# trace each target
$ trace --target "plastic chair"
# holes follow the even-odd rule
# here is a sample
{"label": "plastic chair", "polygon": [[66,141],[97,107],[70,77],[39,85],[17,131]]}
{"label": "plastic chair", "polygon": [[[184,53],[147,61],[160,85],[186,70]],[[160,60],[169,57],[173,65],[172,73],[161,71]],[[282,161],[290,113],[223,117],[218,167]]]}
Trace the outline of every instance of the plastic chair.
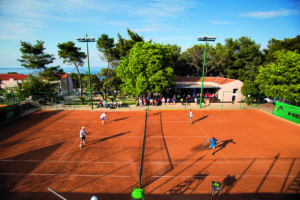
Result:
{"label": "plastic chair", "polygon": [[211,184],[210,192],[213,198],[214,196],[214,195],[218,194],[218,195],[220,199],[221,193],[221,183],[219,182],[212,181]]}

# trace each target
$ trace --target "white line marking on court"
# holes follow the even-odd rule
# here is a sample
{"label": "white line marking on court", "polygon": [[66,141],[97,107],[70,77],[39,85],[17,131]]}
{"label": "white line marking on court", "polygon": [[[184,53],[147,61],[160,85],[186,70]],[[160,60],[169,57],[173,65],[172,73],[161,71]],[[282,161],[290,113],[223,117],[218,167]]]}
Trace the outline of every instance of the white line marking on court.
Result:
{"label": "white line marking on court", "polygon": [[[0,173],[0,176],[57,176],[76,177],[99,177],[118,178],[132,178],[133,176],[119,175],[115,175],[95,174],[57,174],[39,173]],[[199,178],[222,178],[228,176],[226,175],[216,175],[200,176],[196,176],[190,175],[192,176],[153,176],[151,177],[158,178],[192,178],[190,177]],[[269,178],[283,178],[287,177],[292,178],[298,177],[298,175],[295,175],[277,174],[275,175],[268,175]],[[265,177],[264,173],[263,175],[254,174],[252,175],[243,175],[243,177],[255,178],[260,177]],[[240,175],[236,174],[236,177],[242,176],[240,173]]]}
{"label": "white line marking on court", "polygon": [[0,175],[9,176],[62,176],[79,177],[102,177],[119,178],[130,178],[133,176],[117,175],[112,175],[90,174],[54,174],[32,173],[0,173]]}
{"label": "white line marking on court", "polygon": [[[208,137],[206,136],[147,136],[147,138],[152,138],[150,137],[157,138],[163,138],[161,137],[170,138],[199,138]],[[110,136],[86,136],[89,137],[93,138],[93,137],[97,138],[101,138],[112,137]],[[119,136],[121,137],[136,138],[141,138],[144,136]]]}
{"label": "white line marking on court", "polygon": [[[198,178],[208,178],[206,177],[219,178],[226,177],[229,175],[210,175],[206,176],[205,175],[201,176],[153,176],[151,177],[158,178],[189,178],[193,177]],[[296,175],[290,175],[281,174],[277,175],[269,175],[266,177],[273,178],[292,177],[290,178],[298,177],[298,175],[294,174]],[[265,177],[265,175],[256,175],[258,174],[250,175],[239,175],[237,174],[234,176],[239,177],[239,176],[246,177]]]}
{"label": "white line marking on court", "polygon": [[[56,163],[81,163],[100,164],[140,164],[140,162],[138,161],[123,161],[125,162],[119,161],[80,161],[60,160],[0,160],[0,162],[33,162]],[[201,164],[206,164],[214,162],[212,163],[216,164],[247,164],[251,161],[249,160],[247,161],[214,161],[216,162],[210,161],[197,161],[199,162],[191,161],[176,161],[172,162],[173,166],[175,164],[196,164],[194,165]],[[171,163],[167,161],[165,162],[145,162],[143,163],[150,164],[167,164]],[[261,163],[265,162],[269,163],[271,161],[267,160],[263,160],[259,162]],[[290,163],[290,161],[286,161],[286,163]]]}
{"label": "white line marking on court", "polygon": [[77,142],[77,141],[63,154],[59,159],[62,160],[63,159],[65,155],[69,153],[73,147]]}

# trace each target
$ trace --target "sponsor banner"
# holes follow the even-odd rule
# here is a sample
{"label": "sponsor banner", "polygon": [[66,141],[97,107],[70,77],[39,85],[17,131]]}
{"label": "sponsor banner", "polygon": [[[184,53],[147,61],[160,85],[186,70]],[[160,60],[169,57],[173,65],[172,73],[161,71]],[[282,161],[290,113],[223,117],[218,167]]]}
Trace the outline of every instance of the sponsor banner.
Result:
{"label": "sponsor banner", "polygon": [[276,115],[278,116],[294,122],[300,124],[300,108],[295,106],[290,105],[276,101],[274,111],[274,115]]}

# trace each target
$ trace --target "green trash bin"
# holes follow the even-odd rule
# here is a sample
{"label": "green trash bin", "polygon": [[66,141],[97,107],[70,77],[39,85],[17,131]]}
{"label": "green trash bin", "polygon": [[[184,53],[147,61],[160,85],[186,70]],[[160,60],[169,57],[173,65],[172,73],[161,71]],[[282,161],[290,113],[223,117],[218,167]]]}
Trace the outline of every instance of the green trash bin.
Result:
{"label": "green trash bin", "polygon": [[132,186],[131,189],[131,200],[145,200],[144,191],[143,189],[132,189]]}

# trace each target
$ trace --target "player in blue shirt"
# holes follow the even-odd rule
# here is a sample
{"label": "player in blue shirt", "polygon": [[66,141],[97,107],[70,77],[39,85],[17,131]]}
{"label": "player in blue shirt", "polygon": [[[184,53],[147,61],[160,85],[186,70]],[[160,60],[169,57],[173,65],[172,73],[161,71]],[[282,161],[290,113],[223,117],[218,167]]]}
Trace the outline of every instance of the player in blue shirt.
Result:
{"label": "player in blue shirt", "polygon": [[[210,143],[209,149],[212,149],[212,155],[214,155],[214,150],[216,147],[217,141],[218,143],[222,143],[222,142],[217,140],[217,139],[213,137],[207,141],[211,142]],[[205,143],[206,145],[206,142]]]}

